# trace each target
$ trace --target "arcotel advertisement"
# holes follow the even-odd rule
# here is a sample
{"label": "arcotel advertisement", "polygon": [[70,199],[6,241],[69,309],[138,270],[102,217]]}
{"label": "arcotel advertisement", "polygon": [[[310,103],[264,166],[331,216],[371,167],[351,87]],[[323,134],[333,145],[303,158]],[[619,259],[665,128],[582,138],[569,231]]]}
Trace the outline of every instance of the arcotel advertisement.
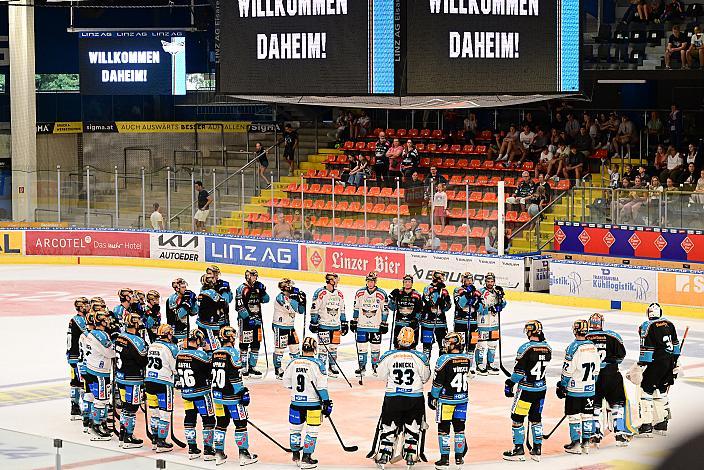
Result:
{"label": "arcotel advertisement", "polygon": [[74,231],[70,230],[62,231],[42,230],[38,231],[26,231],[26,255],[56,255],[79,256],[102,256],[150,258],[150,237],[148,233],[121,231],[114,232],[108,231]]}

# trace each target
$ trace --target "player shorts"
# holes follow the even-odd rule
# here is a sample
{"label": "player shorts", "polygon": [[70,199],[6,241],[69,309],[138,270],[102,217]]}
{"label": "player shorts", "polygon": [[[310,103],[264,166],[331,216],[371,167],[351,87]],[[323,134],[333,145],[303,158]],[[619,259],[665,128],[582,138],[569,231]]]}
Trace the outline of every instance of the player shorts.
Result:
{"label": "player shorts", "polygon": [[341,330],[325,330],[319,329],[317,334],[320,344],[326,344],[324,345],[330,344],[339,345],[341,341]]}
{"label": "player shorts", "polygon": [[[474,323],[470,323],[469,326],[470,336],[469,349],[475,348],[479,338],[478,331],[478,326],[476,322]],[[454,322],[454,332],[458,333],[462,338],[464,344],[467,345],[467,322]]]}
{"label": "player shorts", "polygon": [[240,348],[246,347],[250,345],[254,348],[258,348],[262,340],[262,330],[261,325],[256,325],[252,327],[246,326],[245,322],[241,322],[241,325],[239,337]]}
{"label": "player shorts", "polygon": [[386,396],[383,402],[381,414],[381,419],[382,425],[389,425],[394,424],[398,427],[415,422],[419,424],[423,421],[425,413],[425,400],[421,397]]}
{"label": "player shorts", "polygon": [[594,410],[594,397],[574,397],[569,395],[565,398],[565,402],[564,413],[568,416],[572,415],[583,414],[592,415]]}
{"label": "player shorts", "polygon": [[513,403],[511,411],[511,417],[514,422],[523,422],[526,415],[531,423],[540,423],[542,419],[542,413],[545,399],[546,391],[530,391],[518,388]]}
{"label": "player shorts", "polygon": [[305,407],[292,404],[291,403],[289,411],[289,423],[293,425],[299,425],[306,424],[310,426],[320,426],[322,422],[322,411],[320,407]]}
{"label": "player shorts", "polygon": [[84,379],[86,393],[91,393],[96,400],[110,400],[111,386],[110,381],[110,377],[106,377],[96,376],[88,372],[83,375]]}
{"label": "player shorts", "polygon": [[381,340],[382,336],[379,332],[363,332],[358,330],[356,333],[356,339],[357,343],[365,343],[369,342],[371,344],[381,344]]}
{"label": "player shorts", "polygon": [[200,415],[206,417],[215,415],[214,405],[211,393],[207,393],[207,394],[199,397],[187,398],[183,398],[184,404],[184,410],[187,412],[191,410],[197,410]]}
{"label": "player shorts", "polygon": [[149,408],[158,408],[163,411],[171,412],[173,409],[173,386],[155,382],[146,381],[144,385],[147,399],[147,404]]}
{"label": "player shorts", "polygon": [[82,387],[83,385],[79,369],[77,364],[69,364],[70,368],[70,387]]}
{"label": "player shorts", "polygon": [[645,393],[650,394],[657,390],[663,393],[667,392],[669,386],[674,383],[673,372],[673,360],[670,358],[664,358],[648,363],[643,373],[641,388]]}
{"label": "player shorts", "polygon": [[142,388],[142,384],[127,384],[117,383],[119,395],[121,401],[126,404],[139,405],[141,402]]}
{"label": "player shorts", "polygon": [[467,413],[468,403],[456,404],[450,404],[438,403],[436,411],[436,423],[440,423],[444,421],[461,420],[465,421],[467,417]]}
{"label": "player shorts", "polygon": [[299,340],[296,331],[292,328],[286,328],[274,326],[275,342],[275,348],[285,348],[291,345],[295,345],[299,344]]}
{"label": "player shorts", "polygon": [[422,326],[421,329],[421,344],[432,344],[434,341],[441,345],[445,336],[447,335],[447,326],[439,326],[434,328],[430,327]]}
{"label": "player shorts", "polygon": [[500,337],[500,332],[497,328],[497,330],[478,330],[478,342],[494,341],[498,341]]}
{"label": "player shorts", "polygon": [[621,404],[625,404],[626,400],[623,378],[615,364],[602,369],[596,381],[596,390],[594,404],[600,408],[604,399],[605,399],[609,405]]}
{"label": "player shorts", "polygon": [[230,419],[230,418],[234,421],[246,421],[248,418],[246,407],[238,403],[236,404],[229,404],[219,403],[215,402],[214,405],[214,410],[216,418],[225,418]]}

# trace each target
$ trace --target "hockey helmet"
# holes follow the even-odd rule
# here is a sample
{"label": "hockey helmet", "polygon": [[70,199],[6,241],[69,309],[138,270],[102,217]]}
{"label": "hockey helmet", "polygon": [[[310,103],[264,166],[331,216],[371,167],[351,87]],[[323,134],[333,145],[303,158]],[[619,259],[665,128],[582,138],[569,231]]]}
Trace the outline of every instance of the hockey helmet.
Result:
{"label": "hockey helmet", "polygon": [[325,278],[325,282],[334,286],[336,286],[339,279],[339,278],[338,274],[334,273],[326,273]]}
{"label": "hockey helmet", "polygon": [[525,324],[524,328],[524,332],[529,339],[532,336],[538,336],[541,340],[544,339],[543,326],[541,322],[537,320],[530,320]]}
{"label": "hockey helmet", "polygon": [[170,340],[170,337],[172,337],[174,333],[174,330],[172,326],[168,324],[161,324],[157,329],[157,337],[162,338],[166,338]]}
{"label": "hockey helmet", "polygon": [[291,279],[287,278],[284,278],[280,280],[278,284],[278,288],[283,292],[291,292],[293,289],[294,283]]}
{"label": "hockey helmet", "polygon": [[302,351],[303,353],[307,353],[310,355],[314,355],[317,351],[317,341],[311,336],[307,336],[304,340],[302,344]]}
{"label": "hockey helmet", "polygon": [[374,271],[370,272],[366,275],[365,281],[372,281],[376,282],[377,280],[378,274]]}
{"label": "hockey helmet", "polygon": [[472,273],[470,272],[467,272],[463,273],[461,278],[462,280],[463,285],[465,281],[468,280],[471,282],[473,282],[474,278]]}
{"label": "hockey helmet", "polygon": [[101,309],[96,311],[95,310],[94,323],[95,326],[102,326],[107,327],[110,321],[110,314],[103,309],[105,308],[99,307]]}
{"label": "hockey helmet", "polygon": [[91,311],[88,311],[85,315],[86,325],[93,327],[95,324],[95,312]]}
{"label": "hockey helmet", "polygon": [[653,320],[659,319],[663,316],[663,312],[661,307],[659,303],[652,303],[648,306],[647,313],[648,319]]}
{"label": "hockey helmet", "polygon": [[128,288],[123,288],[118,290],[118,295],[120,302],[125,302],[125,301],[129,302],[132,299],[134,292],[132,289]]}
{"label": "hockey helmet", "polygon": [[462,336],[455,332],[450,332],[444,337],[443,341],[443,345],[446,352],[450,353],[454,351],[460,352],[463,348],[463,341]]}
{"label": "hockey helmet", "polygon": [[252,278],[258,278],[258,271],[254,269],[249,269],[245,271],[245,280],[248,282],[252,282]]}
{"label": "hockey helmet", "polygon": [[178,291],[180,287],[186,287],[187,289],[188,285],[187,282],[182,278],[177,278],[172,281],[172,288],[176,291]]}
{"label": "hockey helmet", "polygon": [[596,312],[592,314],[589,318],[589,331],[600,331],[603,329],[604,317],[601,313]]}
{"label": "hockey helmet", "polygon": [[160,295],[158,291],[154,290],[149,290],[146,296],[146,300],[149,302],[154,302],[158,303],[160,298]]}
{"label": "hockey helmet", "polygon": [[139,314],[127,312],[123,317],[123,321],[125,328],[133,328],[139,331],[144,326],[141,318]]}
{"label": "hockey helmet", "polygon": [[212,274],[207,273],[202,275],[200,281],[202,285],[203,289],[210,289],[214,288],[215,284],[214,278],[213,278]]}
{"label": "hockey helmet", "polygon": [[485,276],[485,281],[491,280],[494,281],[496,280],[495,274],[492,272],[488,272]]}
{"label": "hockey helmet", "polygon": [[444,282],[445,278],[445,276],[444,272],[440,271],[434,271],[432,277],[432,282]]}
{"label": "hockey helmet", "polygon": [[196,343],[196,347],[200,347],[205,344],[205,334],[200,329],[196,329],[196,330],[191,331],[188,336],[188,344],[192,341]]}
{"label": "hockey helmet", "polygon": [[95,303],[92,298],[91,301],[91,309],[95,312],[101,311],[105,311],[106,310],[106,306],[105,302],[101,299],[96,300]]}
{"label": "hockey helmet", "polygon": [[85,307],[89,306],[89,299],[85,297],[78,297],[74,302],[74,306],[77,311],[82,312]]}
{"label": "hockey helmet", "polygon": [[221,272],[219,267],[216,265],[211,265],[206,268],[206,273],[213,274],[217,276],[219,276]]}
{"label": "hockey helmet", "polygon": [[400,348],[409,348],[414,344],[415,340],[415,333],[413,329],[405,325],[399,332],[397,336],[397,342]]}
{"label": "hockey helmet", "polygon": [[219,337],[222,343],[235,343],[237,336],[236,332],[234,328],[230,326],[225,326],[220,329],[219,333]]}
{"label": "hockey helmet", "polygon": [[585,336],[588,332],[588,328],[589,324],[588,324],[587,320],[580,319],[573,322],[573,334],[576,336]]}
{"label": "hockey helmet", "polygon": [[143,291],[139,290],[135,290],[134,293],[135,299],[136,297],[137,302],[142,303],[144,303],[146,300],[146,295]]}

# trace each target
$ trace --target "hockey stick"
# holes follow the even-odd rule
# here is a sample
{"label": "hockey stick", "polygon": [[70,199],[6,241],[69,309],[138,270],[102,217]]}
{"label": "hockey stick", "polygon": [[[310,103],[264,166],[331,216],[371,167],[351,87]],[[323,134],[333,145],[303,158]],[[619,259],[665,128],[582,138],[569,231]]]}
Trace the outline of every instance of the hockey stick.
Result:
{"label": "hockey stick", "polygon": [[[339,364],[332,354],[331,356],[329,349],[326,344],[321,341],[321,344],[325,349],[328,356],[332,361],[335,365],[351,389],[353,387],[352,386],[350,382],[339,365]],[[329,332],[332,333],[332,331]]]}
{"label": "hockey stick", "polygon": [[262,335],[262,342],[264,347],[264,351],[266,367],[264,375],[262,376],[262,380],[266,379],[268,375],[270,366],[269,365],[268,351],[267,350],[266,335],[263,328],[263,319],[262,321],[262,325],[260,325],[260,327]]}
{"label": "hockey stick", "polygon": [[[327,416],[328,420],[332,427],[344,451],[349,452],[355,452],[358,450],[358,446],[346,446],[343,441],[331,417]],[[311,380],[311,384],[322,405],[323,400],[321,394],[315,385]]]}
{"label": "hockey stick", "polygon": [[503,364],[502,355],[502,339],[503,335],[501,333],[501,312],[497,312],[498,323],[499,329],[498,351],[499,359],[499,363],[501,371],[505,374],[506,377],[510,377],[511,373],[507,370]]}
{"label": "hockey stick", "polygon": [[366,458],[373,458],[377,451],[378,440],[381,426],[381,415],[380,415],[376,428],[375,433],[373,438],[372,447],[368,454],[367,453]]}
{"label": "hockey stick", "polygon": [[549,433],[543,435],[543,439],[546,440],[548,440],[561,424],[564,421],[567,416],[568,415],[563,415],[563,416]]}
{"label": "hockey stick", "polygon": [[146,436],[150,441],[151,442],[155,442],[155,436],[151,433],[150,426],[150,418],[148,414],[148,408],[145,404],[145,407],[141,408],[144,414],[145,420],[145,430]]}
{"label": "hockey stick", "polygon": [[247,423],[249,424],[258,431],[265,437],[273,443],[282,450],[288,453],[290,453],[293,451],[289,448],[285,447],[268,434],[265,432],[251,421],[252,420],[247,419]]}
{"label": "hockey stick", "polygon": [[170,435],[171,439],[177,446],[181,448],[185,448],[186,444],[181,441],[175,436],[174,431],[173,408],[170,413]]}
{"label": "hockey stick", "polygon": [[357,361],[360,373],[359,374],[359,385],[363,387],[363,375],[362,366],[359,362],[359,358],[360,356],[358,342],[357,331],[354,331],[354,341],[357,357]]}

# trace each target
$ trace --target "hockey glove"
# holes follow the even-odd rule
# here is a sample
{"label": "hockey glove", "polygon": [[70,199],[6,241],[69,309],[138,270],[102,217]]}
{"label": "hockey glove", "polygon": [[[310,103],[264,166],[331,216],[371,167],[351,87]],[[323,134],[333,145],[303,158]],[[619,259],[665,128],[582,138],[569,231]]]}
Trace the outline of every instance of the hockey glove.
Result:
{"label": "hockey glove", "polygon": [[433,397],[431,392],[427,392],[427,403],[429,408],[434,411],[437,409],[437,398]]}
{"label": "hockey glove", "polygon": [[349,330],[349,323],[346,321],[341,321],[341,335],[344,336],[348,334]]}
{"label": "hockey glove", "polygon": [[196,297],[195,293],[189,290],[186,290],[181,297],[181,301],[178,307],[182,307],[188,310],[192,309],[196,302]]}
{"label": "hockey glove", "polygon": [[329,417],[332,413],[333,409],[333,404],[332,400],[324,400],[322,406],[322,414]]}
{"label": "hockey glove", "polygon": [[218,288],[218,293],[221,294],[226,293],[231,291],[230,285],[229,282],[220,280],[221,284],[220,285]]}
{"label": "hockey glove", "polygon": [[567,395],[567,388],[560,382],[558,382],[556,390],[556,394],[559,399],[564,399]]}
{"label": "hockey glove", "polygon": [[388,323],[384,321],[380,322],[379,330],[380,334],[384,335],[384,334],[388,333],[389,329]]}
{"label": "hockey glove", "polygon": [[251,399],[248,388],[244,387],[241,391],[239,401],[240,399],[240,404],[245,407],[249,405],[251,401]]}
{"label": "hockey glove", "polygon": [[505,384],[504,393],[506,397],[514,397],[513,387],[514,383],[510,378],[505,381]]}
{"label": "hockey glove", "polygon": [[254,284],[254,288],[257,292],[262,294],[266,292],[266,288],[264,284],[258,281]]}
{"label": "hockey glove", "polygon": [[319,324],[318,322],[314,322],[310,321],[312,322],[309,325],[309,331],[313,333],[317,333],[319,329]]}
{"label": "hockey glove", "polygon": [[357,330],[357,323],[358,323],[356,319],[354,319],[350,321],[350,329],[352,332],[356,332]]}

